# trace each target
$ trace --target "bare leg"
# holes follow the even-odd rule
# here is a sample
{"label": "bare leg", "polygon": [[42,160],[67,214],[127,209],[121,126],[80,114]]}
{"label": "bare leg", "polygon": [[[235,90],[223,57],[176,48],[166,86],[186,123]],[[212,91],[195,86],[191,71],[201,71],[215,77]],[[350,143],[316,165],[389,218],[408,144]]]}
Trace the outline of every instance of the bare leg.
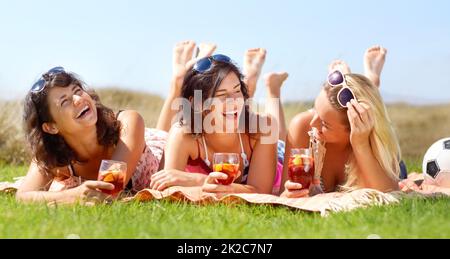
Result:
{"label": "bare leg", "polygon": [[176,44],[173,50],[173,54],[172,65],[173,73],[171,81],[171,85],[169,93],[163,105],[157,124],[157,129],[165,131],[169,131],[171,127],[171,121],[176,112],[172,110],[171,106],[173,101],[180,96],[181,92],[181,88],[186,71],[186,65],[192,58],[193,52],[195,48],[195,42],[191,41],[184,41]]}
{"label": "bare leg", "polygon": [[200,50],[199,55],[196,59],[192,56],[196,46],[195,42],[191,41],[184,41],[176,44],[173,50],[173,62],[172,60],[173,74],[169,94],[164,103],[158,121],[156,128],[160,130],[169,131],[172,125],[172,120],[177,113],[177,111],[172,109],[171,105],[175,99],[181,96],[181,88],[183,84],[184,77],[189,69],[191,69],[197,60],[201,58],[206,56],[210,56],[216,49],[216,45],[212,44],[200,44],[199,48]]}
{"label": "bare leg", "polygon": [[244,67],[243,72],[245,76],[245,82],[248,86],[249,92],[250,97],[253,97],[255,93],[257,85],[257,82],[261,73],[263,65],[264,65],[266,56],[266,50],[262,48],[253,48],[255,49],[250,49],[245,53],[244,58]]}
{"label": "bare leg", "polygon": [[387,53],[387,49],[384,48],[380,46],[375,46],[366,50],[364,57],[364,62],[365,76],[369,78],[375,85],[375,86],[380,87],[380,79],[381,73],[383,69]]}
{"label": "bare leg", "polygon": [[276,120],[278,126],[279,132],[279,139],[284,141],[286,140],[287,132],[285,117],[283,108],[281,100],[281,87],[286,79],[289,77],[288,73],[283,72],[281,73],[269,73],[264,76],[266,86],[267,94],[266,111],[272,118]]}

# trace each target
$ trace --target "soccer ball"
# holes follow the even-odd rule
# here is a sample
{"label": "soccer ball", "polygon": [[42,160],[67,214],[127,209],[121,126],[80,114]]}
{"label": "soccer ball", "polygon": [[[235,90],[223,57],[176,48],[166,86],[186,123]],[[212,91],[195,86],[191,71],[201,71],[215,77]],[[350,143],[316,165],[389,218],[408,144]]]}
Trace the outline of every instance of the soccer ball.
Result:
{"label": "soccer ball", "polygon": [[431,146],[426,153],[424,157],[423,163],[423,167],[422,167],[425,180],[426,184],[427,183],[438,185],[444,187],[450,187],[450,138],[446,138],[438,141]]}

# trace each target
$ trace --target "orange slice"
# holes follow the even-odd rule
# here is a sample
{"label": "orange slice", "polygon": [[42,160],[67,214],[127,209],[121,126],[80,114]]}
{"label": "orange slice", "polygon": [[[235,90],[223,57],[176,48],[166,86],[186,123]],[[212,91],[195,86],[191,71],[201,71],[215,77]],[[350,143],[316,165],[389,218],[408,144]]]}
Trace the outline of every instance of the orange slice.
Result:
{"label": "orange slice", "polygon": [[224,164],[223,166],[223,170],[225,171],[232,172],[236,170],[236,165],[232,164]]}
{"label": "orange slice", "polygon": [[302,161],[304,164],[309,164],[310,166],[313,162],[313,158],[310,156],[306,156],[302,155],[301,157]]}
{"label": "orange slice", "polygon": [[302,162],[302,157],[298,155],[295,155],[293,160],[292,162],[295,166],[299,166],[302,165],[303,161]]}
{"label": "orange slice", "polygon": [[112,171],[113,176],[117,179],[121,178],[120,177],[122,172],[119,170],[114,170],[116,171]]}
{"label": "orange slice", "polygon": [[107,174],[103,179],[104,182],[106,182],[110,183],[115,181],[114,175],[110,173],[111,174]]}
{"label": "orange slice", "polygon": [[222,172],[223,168],[223,165],[221,164],[216,164],[213,166],[213,170],[216,172]]}

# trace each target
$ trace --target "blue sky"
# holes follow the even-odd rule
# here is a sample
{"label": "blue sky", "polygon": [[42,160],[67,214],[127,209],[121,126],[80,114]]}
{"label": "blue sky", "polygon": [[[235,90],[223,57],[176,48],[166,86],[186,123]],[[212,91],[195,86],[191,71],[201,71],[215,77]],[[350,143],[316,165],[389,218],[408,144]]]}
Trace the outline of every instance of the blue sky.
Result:
{"label": "blue sky", "polygon": [[[265,47],[268,51],[267,62],[263,71],[287,71],[291,75],[283,90],[283,98],[288,100],[311,99],[317,94],[326,75],[327,63],[336,58],[347,60],[354,72],[362,72],[362,59],[365,48],[375,44],[381,44],[390,50],[383,76],[382,92],[387,100],[400,100],[414,102],[450,101],[450,0],[421,1],[416,0],[372,1],[343,0],[339,1],[265,0],[243,0],[213,1],[195,0],[135,1],[102,0],[56,1],[50,0],[32,1],[18,0],[12,1],[0,0],[0,98],[22,98],[35,79],[52,66],[61,65],[79,74],[89,84],[95,87],[115,86],[155,93],[164,96],[169,85],[171,72],[171,53],[173,45],[180,40],[191,39],[197,42],[215,42],[218,46],[218,52],[229,55],[241,65],[245,49],[255,47]],[[261,83],[256,97],[264,97],[264,88]]]}

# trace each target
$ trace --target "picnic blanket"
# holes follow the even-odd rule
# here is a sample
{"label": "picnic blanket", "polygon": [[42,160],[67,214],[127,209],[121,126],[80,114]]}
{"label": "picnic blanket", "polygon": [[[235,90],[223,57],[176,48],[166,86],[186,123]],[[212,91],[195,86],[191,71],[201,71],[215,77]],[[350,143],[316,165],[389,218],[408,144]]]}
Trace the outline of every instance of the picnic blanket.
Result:
{"label": "picnic blanket", "polygon": [[[147,189],[140,191],[136,195],[122,199],[123,202],[129,202],[133,201],[144,202],[163,199],[171,201],[192,203],[193,204],[205,205],[214,203],[237,204],[243,203],[286,206],[290,208],[313,213],[319,213],[323,216],[327,216],[331,213],[350,211],[355,209],[399,203],[402,199],[413,197],[433,198],[434,197],[450,196],[450,188],[444,188],[423,183],[423,178],[422,174],[413,174],[409,175],[408,179],[403,181],[399,184],[401,191],[388,193],[384,193],[371,189],[361,189],[348,192],[339,192],[319,194],[313,197],[299,198],[283,198],[275,195],[257,194],[220,194],[206,193],[202,192],[201,187],[172,187],[165,190],[163,192]],[[14,193],[20,185],[21,178],[19,178],[13,183],[0,183],[0,192],[5,193]]]}

